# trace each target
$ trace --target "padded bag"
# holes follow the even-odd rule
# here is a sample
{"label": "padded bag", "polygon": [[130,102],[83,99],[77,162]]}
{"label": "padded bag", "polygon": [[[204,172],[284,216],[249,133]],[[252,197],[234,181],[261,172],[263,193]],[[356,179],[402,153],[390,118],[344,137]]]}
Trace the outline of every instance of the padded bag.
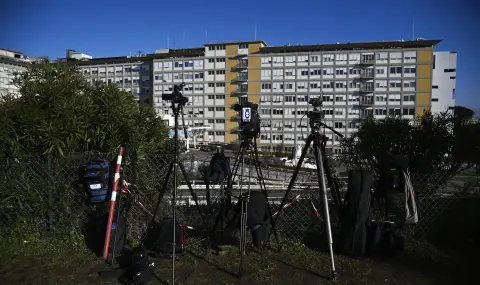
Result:
{"label": "padded bag", "polygon": [[164,254],[172,254],[174,249],[177,254],[183,251],[186,234],[183,227],[184,226],[175,221],[175,249],[173,246],[173,234],[174,224],[172,218],[164,218],[163,220],[151,227],[147,235],[146,241],[146,245],[147,249],[151,252],[152,256],[156,257],[160,256]]}
{"label": "padded bag", "polygon": [[133,248],[130,267],[128,269],[129,285],[145,285],[149,283],[151,279],[152,273],[152,269],[149,262],[147,248],[143,245]]}
{"label": "padded bag", "polygon": [[93,160],[89,161],[86,167],[86,171],[84,177],[84,181],[85,189],[88,195],[89,199],[91,203],[98,203],[105,202],[107,198],[110,193],[110,183],[111,179],[110,166],[109,161],[105,159],[101,159],[97,160]]}
{"label": "padded bag", "polygon": [[373,176],[370,171],[362,170],[350,170],[348,178],[348,186],[343,209],[342,220],[342,226],[338,245],[340,254],[353,257],[364,256],[366,252],[367,238],[367,222],[370,208],[371,190],[373,180]]}
{"label": "padded bag", "polygon": [[[116,212],[118,213],[113,217],[109,247],[109,253],[112,253],[114,248],[114,241],[115,243],[115,254],[120,254],[123,250],[125,245],[126,235],[126,221],[125,216],[121,213]],[[102,229],[103,234],[102,237],[105,237],[105,231],[108,224],[108,214],[105,215],[103,224]],[[114,238],[116,234],[116,239]],[[117,218],[118,215],[118,220]]]}

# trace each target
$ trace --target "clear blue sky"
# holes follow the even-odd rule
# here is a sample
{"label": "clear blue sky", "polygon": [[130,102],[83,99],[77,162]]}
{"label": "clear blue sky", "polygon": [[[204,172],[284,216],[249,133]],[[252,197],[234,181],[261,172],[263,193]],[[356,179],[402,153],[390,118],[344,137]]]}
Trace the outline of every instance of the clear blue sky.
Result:
{"label": "clear blue sky", "polygon": [[165,48],[170,34],[170,47],[190,47],[199,46],[208,41],[252,40],[257,23],[257,39],[263,39],[270,45],[327,43],[406,39],[412,39],[412,23],[415,22],[415,37],[444,40],[435,50],[458,51],[457,82],[457,104],[470,107],[480,114],[480,93],[474,84],[479,83],[480,57],[479,47],[480,7],[477,0],[406,0],[402,1],[374,0],[335,1],[325,0],[278,0],[274,1],[258,0],[214,1],[118,0],[114,1],[98,0],[71,1],[33,0],[3,0],[0,15],[0,47],[22,51],[29,55],[46,55],[54,58],[65,56],[65,49],[70,48],[98,57],[127,55],[139,51],[150,53],[159,48]]}

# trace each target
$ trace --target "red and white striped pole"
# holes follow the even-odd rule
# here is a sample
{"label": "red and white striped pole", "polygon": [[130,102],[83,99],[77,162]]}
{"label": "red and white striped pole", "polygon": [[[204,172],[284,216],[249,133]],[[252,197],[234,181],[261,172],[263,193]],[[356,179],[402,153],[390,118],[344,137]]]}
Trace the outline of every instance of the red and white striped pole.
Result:
{"label": "red and white striped pole", "polygon": [[110,239],[111,235],[112,225],[115,209],[115,205],[116,197],[119,185],[120,172],[122,160],[124,153],[124,149],[122,146],[119,151],[119,155],[118,155],[115,169],[115,173],[114,180],[112,186],[112,192],[111,196],[109,213],[105,239],[104,246],[103,257],[106,261],[108,257],[108,251],[110,243]]}

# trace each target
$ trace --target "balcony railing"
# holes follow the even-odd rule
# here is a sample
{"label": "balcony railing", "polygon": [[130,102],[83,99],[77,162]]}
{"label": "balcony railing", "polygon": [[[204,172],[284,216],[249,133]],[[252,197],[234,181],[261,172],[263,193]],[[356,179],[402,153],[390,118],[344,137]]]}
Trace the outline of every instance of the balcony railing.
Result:
{"label": "balcony railing", "polygon": [[360,78],[365,79],[369,79],[374,78],[374,74],[373,70],[368,70],[370,71],[364,71],[360,72]]}
{"label": "balcony railing", "polygon": [[374,90],[374,86],[368,85],[362,85],[361,87],[360,85],[359,91],[362,92],[373,92]]}
{"label": "balcony railing", "polygon": [[248,81],[248,76],[237,76],[237,77],[232,80],[232,81],[237,82],[244,82]]}
{"label": "balcony railing", "polygon": [[237,65],[234,66],[230,69],[234,70],[243,69],[247,69],[248,67],[248,62],[238,62]]}
{"label": "balcony railing", "polygon": [[375,63],[375,59],[373,58],[363,58],[360,60],[360,64],[365,65],[374,65]]}

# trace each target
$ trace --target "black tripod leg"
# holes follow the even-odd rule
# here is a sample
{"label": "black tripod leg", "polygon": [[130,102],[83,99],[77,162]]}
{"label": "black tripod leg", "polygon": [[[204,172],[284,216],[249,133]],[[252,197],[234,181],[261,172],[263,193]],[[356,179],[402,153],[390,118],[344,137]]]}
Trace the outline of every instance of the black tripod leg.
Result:
{"label": "black tripod leg", "polygon": [[[258,161],[258,153],[256,141],[254,141],[254,153],[252,154],[252,158],[255,164],[255,167],[257,171],[257,176],[258,176],[261,189],[264,195],[266,200],[268,213],[273,233],[277,243],[278,251],[281,248],[280,243],[276,229],[275,222],[273,218],[272,209],[271,211],[271,206],[268,200],[268,195],[265,182],[261,168],[261,167]],[[269,240],[267,239],[263,247],[267,247],[268,245]]]}
{"label": "black tripod leg", "polygon": [[329,166],[328,158],[326,156],[324,151],[323,154],[323,164],[328,183],[330,187],[333,200],[336,207],[336,211],[337,217],[339,220],[343,211],[343,205],[340,193],[337,186],[338,186],[332,174],[331,170]]}
{"label": "black tripod leg", "polygon": [[180,162],[177,164],[179,165],[191,194],[191,197],[194,199],[195,205],[200,216],[203,224],[206,231],[208,231],[208,227],[205,220],[204,216],[201,210],[198,202],[198,198],[191,184],[186,171],[182,163]]}
{"label": "black tripod leg", "polygon": [[164,184],[159,194],[159,195],[153,216],[151,221],[151,225],[153,225],[155,221],[156,217],[159,207],[164,195],[167,188],[167,187],[171,173],[172,172],[174,163],[172,162],[169,167],[166,175],[164,180]]}
{"label": "black tripod leg", "polygon": [[209,183],[209,179],[207,175],[207,170],[205,170],[204,177],[204,181],[206,188],[206,198],[207,208],[210,209],[211,205],[210,188],[209,189],[210,184]]}
{"label": "black tripod leg", "polygon": [[[281,204],[276,217],[274,221],[275,223],[276,224],[285,204],[286,204],[289,195],[291,190],[292,189],[295,182],[297,176],[301,168],[301,166],[306,155],[309,147],[313,139],[313,135],[309,135],[307,139],[296,167],[288,186]],[[270,231],[268,238],[269,239],[270,239],[272,231]]]}
{"label": "black tripod leg", "polygon": [[327,193],[326,189],[327,189],[325,181],[325,171],[322,157],[322,153],[318,144],[318,137],[315,137],[314,146],[313,148],[316,165],[316,172],[318,180],[319,186],[319,193],[323,203],[326,227],[328,242],[331,264],[331,278],[334,282],[336,279],[336,273],[334,260],[333,247],[333,240],[332,236],[330,219],[328,201]]}

